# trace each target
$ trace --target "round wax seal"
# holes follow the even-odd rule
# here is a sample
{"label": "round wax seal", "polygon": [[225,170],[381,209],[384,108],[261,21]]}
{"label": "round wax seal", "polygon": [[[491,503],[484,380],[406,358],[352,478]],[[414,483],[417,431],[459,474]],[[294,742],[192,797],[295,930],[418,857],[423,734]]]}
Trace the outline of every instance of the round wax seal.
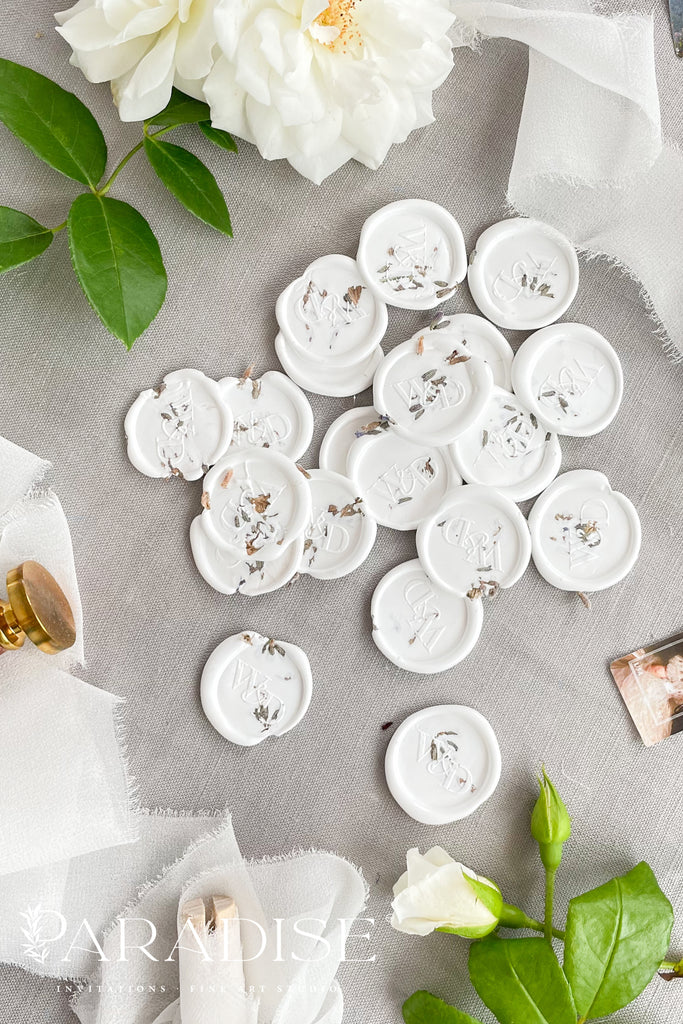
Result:
{"label": "round wax seal", "polygon": [[333,372],[322,363],[315,363],[300,356],[289,347],[281,332],[276,338],[275,345],[277,355],[287,375],[301,387],[308,392],[329,397],[351,397],[367,389],[372,383],[376,371],[383,359],[383,351],[379,346],[368,356],[355,363],[334,366]]}
{"label": "round wax seal", "polygon": [[418,558],[395,567],[381,580],[374,592],[371,607],[373,629],[372,636],[377,647],[392,663],[405,670],[421,674],[435,674],[451,668],[464,659],[473,649],[480,635],[483,623],[482,602],[458,596],[434,583],[425,572]]}
{"label": "round wax seal", "polygon": [[562,454],[557,436],[539,423],[538,418],[517,397],[497,387],[478,422],[454,443],[453,450],[458,470],[466,481],[496,488],[514,501],[523,501],[536,495],[547,486],[559,471]]}
{"label": "round wax seal", "polygon": [[236,558],[268,562],[280,558],[286,546],[301,536],[310,518],[311,508],[310,490],[302,473],[292,461],[280,453],[269,449],[235,449],[224,456],[204,478],[202,525],[212,540],[221,547],[230,551]]}
{"label": "round wax seal", "polygon": [[484,231],[477,241],[475,251],[471,254],[468,272],[468,283],[473,299],[482,313],[500,327],[521,330],[532,330],[552,324],[565,313],[575,298],[579,280],[579,264],[574,248],[566,237],[545,223],[528,218],[511,218],[498,223]]}
{"label": "round wax seal", "polygon": [[375,424],[378,431],[382,428],[377,414],[372,406],[362,406],[353,408],[335,419],[326,432],[321,445],[319,457],[320,467],[327,470],[347,476],[347,463],[349,450],[357,436],[361,436],[369,432],[371,424]]}
{"label": "round wax seal", "polygon": [[[489,321],[475,314],[464,313],[451,315],[440,319],[428,329],[439,332],[443,336],[448,337],[451,349],[462,347],[464,351],[484,360],[491,366],[494,384],[511,391],[511,368],[513,363],[514,353],[509,343],[499,330]],[[414,336],[417,342],[427,332],[421,331]]]}
{"label": "round wax seal", "polygon": [[560,434],[579,436],[590,436],[603,430],[612,420],[618,411],[623,393],[623,373],[617,354],[607,340],[593,328],[577,323],[560,323],[533,333],[520,347],[515,358],[512,373],[515,391],[542,422]]}
{"label": "round wax seal", "polygon": [[367,514],[363,498],[358,496],[350,479],[339,474],[321,469],[312,469],[306,474],[312,497],[312,516],[305,533],[301,571],[319,579],[336,579],[347,575],[359,567],[368,556],[375,542],[377,528],[375,520]]}
{"label": "round wax seal", "polygon": [[193,520],[190,530],[191,549],[198,570],[207,583],[220,593],[231,595],[238,593],[251,596],[269,593],[276,590],[290,582],[298,571],[303,553],[303,536],[291,542],[277,559],[265,563],[256,556],[250,559],[238,559],[229,551],[216,544],[208,535],[203,525],[202,515]]}
{"label": "round wax seal", "polygon": [[313,413],[309,401],[298,386],[284,374],[277,371],[268,371],[259,378],[244,377],[238,378],[229,377],[219,382],[222,393],[234,416],[232,446],[239,448],[256,447],[271,448],[281,452],[295,461],[299,460],[309,447],[313,433],[314,423]]}
{"label": "round wax seal", "polygon": [[424,518],[429,517],[438,507],[449,488],[462,482],[455,468],[450,449],[408,442],[391,428],[357,438],[351,447],[348,460],[348,471],[359,493],[363,494],[368,513],[380,524],[398,530],[414,530]]}
{"label": "round wax seal", "polygon": [[198,370],[186,369],[168,373],[159,387],[143,391],[132,405],[126,416],[124,425],[129,459],[140,472],[151,477],[166,477],[177,476],[189,480],[199,479],[226,451],[230,443],[233,425],[232,413],[223,401],[219,385]]}
{"label": "round wax seal", "polygon": [[312,692],[312,676],[309,662],[304,652],[295,645],[266,638],[252,630],[230,637],[218,646],[206,663],[201,680],[201,699],[204,712],[215,729],[231,742],[244,746],[253,746],[272,736],[280,736],[294,728],[303,718],[310,703]]}
{"label": "round wax seal", "polygon": [[393,736],[387,750],[385,765],[387,783],[393,797],[406,813],[419,822],[430,825],[441,825],[454,822],[470,815],[490,797],[496,789],[501,774],[501,754],[495,734],[489,722],[478,712],[471,708],[459,705],[443,705],[426,709],[411,716],[402,723]]}
{"label": "round wax seal", "polygon": [[279,297],[276,308],[276,315],[281,333],[296,355],[309,361],[324,362],[328,368],[338,362],[348,365],[371,355],[380,343],[386,331],[388,319],[386,306],[366,285],[355,260],[343,255],[328,255],[317,260],[308,267],[302,276],[292,283]]}
{"label": "round wax seal", "polygon": [[465,244],[459,224],[449,212],[437,204],[425,200],[411,199],[392,203],[379,210],[365,221],[361,234],[357,258],[363,276],[378,298],[391,305],[404,308],[430,309],[451,297],[459,282],[464,279],[467,268]]}
{"label": "round wax seal", "polygon": [[388,415],[394,423],[396,431],[408,440],[444,446],[465,432],[481,415],[493,391],[493,373],[485,361],[473,355],[462,346],[454,346],[445,331],[428,331],[397,346],[384,359],[375,376],[373,390],[373,403],[376,409]]}
{"label": "round wax seal", "polygon": [[558,477],[537,500],[529,515],[533,560],[539,572],[549,583],[562,590],[596,592],[616,584],[630,572],[638,557],[641,540],[641,529],[638,513],[628,498],[612,489],[606,476],[598,471],[579,470],[565,473]]}
{"label": "round wax seal", "polygon": [[500,588],[508,588],[519,580],[527,568],[531,554],[531,540],[526,520],[512,500],[493,488],[476,485],[465,485],[450,491],[435,515],[418,526],[417,545],[420,561],[431,578],[450,592],[475,598]]}

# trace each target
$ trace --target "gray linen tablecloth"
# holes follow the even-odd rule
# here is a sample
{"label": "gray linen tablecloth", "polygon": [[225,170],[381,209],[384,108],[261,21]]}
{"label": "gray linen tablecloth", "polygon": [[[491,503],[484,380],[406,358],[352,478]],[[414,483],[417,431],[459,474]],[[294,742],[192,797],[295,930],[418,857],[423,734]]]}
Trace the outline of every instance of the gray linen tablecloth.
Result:
{"label": "gray linen tablecloth", "polygon": [[[0,433],[54,462],[53,480],[70,522],[85,611],[88,678],[127,698],[128,750],[144,804],[186,810],[231,806],[242,852],[255,858],[309,846],[336,850],[362,867],[371,889],[372,943],[354,945],[351,956],[376,955],[375,963],[346,966],[342,972],[349,1024],[397,1024],[402,1000],[415,988],[425,987],[490,1020],[468,986],[464,942],[440,934],[423,940],[393,934],[386,922],[392,884],[403,870],[405,850],[439,844],[501,885],[508,899],[542,914],[542,876],[527,825],[542,760],[571,807],[574,831],[558,881],[558,917],[570,897],[647,858],[679,914],[675,949],[683,953],[681,738],[644,749],[607,669],[611,658],[683,629],[681,506],[683,370],[667,361],[634,283],[603,261],[585,263],[571,318],[591,325],[612,340],[625,366],[625,398],[618,420],[597,438],[563,439],[564,468],[598,468],[631,497],[643,519],[641,560],[625,582],[597,596],[589,613],[576,597],[550,588],[531,567],[520,584],[487,607],[482,639],[466,662],[435,678],[398,671],[373,647],[368,608],[374,586],[389,568],[414,555],[414,536],[381,529],[371,559],[352,577],[328,584],[304,577],[289,589],[257,599],[222,597],[202,581],[192,563],[187,530],[199,506],[201,484],[147,480],[126,459],[122,421],[133,398],[171,369],[190,365],[215,377],[240,373],[254,361],[259,371],[276,368],[274,303],[281,289],[314,258],[332,251],[353,255],[364,217],[386,202],[413,195],[441,202],[458,217],[470,248],[483,228],[505,215],[505,192],[525,85],[527,51],[503,41],[486,44],[481,54],[458,50],[455,70],[436,98],[437,122],[394,150],[379,173],[352,163],[317,188],[280,163],[267,164],[246,144],[235,159],[192,137],[192,145],[213,166],[230,203],[236,238],[228,242],[184,213],[138,155],[113,192],[135,203],[159,233],[170,279],[169,299],[155,323],[130,354],[98,324],[70,271],[64,235],[40,260],[0,280],[3,380]],[[431,703],[469,703],[489,718],[501,742],[504,772],[494,797],[467,821],[438,829],[418,825],[394,804],[384,783],[383,756],[390,734],[380,728]],[[286,737],[251,750],[223,742],[202,715],[198,694],[201,667],[218,641],[246,627],[296,642],[310,654],[315,680],[314,700],[304,724]],[[140,132],[119,123],[105,86],[91,86],[67,63],[68,49],[53,32],[53,3],[43,0],[5,2],[0,52],[52,76],[91,105],[105,128],[112,158],[130,149]],[[44,166],[2,128],[0,202],[24,209],[47,224],[62,221],[76,186]],[[20,1024],[75,1022],[57,983],[2,969],[0,1020]],[[657,0],[657,60],[666,133],[682,142],[683,67],[673,54],[663,0]],[[622,1024],[681,1024],[683,984],[655,981],[642,997],[615,1018]],[[352,401],[313,397],[317,433],[306,462],[315,466],[322,432]],[[424,324],[424,317],[392,310],[386,348]],[[465,287],[451,309],[474,309]]]}

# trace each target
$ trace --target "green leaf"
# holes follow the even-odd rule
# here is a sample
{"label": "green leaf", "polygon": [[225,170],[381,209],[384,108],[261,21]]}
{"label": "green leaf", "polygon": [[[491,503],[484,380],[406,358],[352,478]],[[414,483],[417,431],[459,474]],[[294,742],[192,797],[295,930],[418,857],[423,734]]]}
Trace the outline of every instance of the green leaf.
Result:
{"label": "green leaf", "polygon": [[66,176],[87,185],[96,186],[105,171],[107,152],[104,137],[93,115],[78,98],[37,72],[0,57],[0,119],[35,155]]}
{"label": "green leaf", "polygon": [[667,953],[674,918],[670,903],[659,887],[651,868],[645,863],[641,863],[627,873],[570,901],[566,929],[564,970],[570,983],[579,1015],[589,1019],[609,1015],[627,1005],[645,989],[656,973],[660,962]]}
{"label": "green leaf", "polygon": [[0,206],[0,273],[28,262],[41,254],[51,243],[54,236],[51,230],[43,226],[26,214],[8,207]]}
{"label": "green leaf", "polygon": [[469,970],[471,980],[479,996],[502,1024],[576,1024],[576,1015],[569,986],[550,944],[540,938],[495,939],[491,938],[473,944],[470,949]]}
{"label": "green leaf", "polygon": [[417,991],[403,1004],[403,1017],[406,1024],[481,1024],[481,1022],[425,991]]}
{"label": "green leaf", "polygon": [[237,145],[232,135],[225,131],[213,127],[209,121],[199,122],[199,128],[208,139],[213,143],[223,149],[237,153],[238,149]]}
{"label": "green leaf", "polygon": [[153,169],[163,183],[182,205],[202,221],[227,235],[232,236],[230,217],[224,197],[211,171],[192,153],[181,147],[145,136],[144,143],[145,152]]}
{"label": "green leaf", "polygon": [[81,286],[91,305],[106,327],[130,349],[134,341],[149,325],[163,304],[167,286],[167,279],[158,242],[146,220],[127,203],[87,193],[77,197],[68,215],[68,236],[73,266]]}
{"label": "green leaf", "polygon": [[186,95],[173,87],[169,102],[163,110],[145,121],[145,125],[174,126],[196,123],[210,119],[210,109],[207,104]]}

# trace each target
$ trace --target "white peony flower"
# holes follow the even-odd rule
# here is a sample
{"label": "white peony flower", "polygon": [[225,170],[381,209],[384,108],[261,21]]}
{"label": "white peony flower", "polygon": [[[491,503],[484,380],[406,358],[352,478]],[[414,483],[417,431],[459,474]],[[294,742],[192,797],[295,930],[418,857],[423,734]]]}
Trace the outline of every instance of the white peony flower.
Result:
{"label": "white peony flower", "polygon": [[286,159],[302,174],[318,183],[352,157],[376,170],[393,144],[404,141],[412,130],[432,122],[432,92],[445,80],[453,64],[451,44],[446,34],[454,19],[448,8],[448,0],[217,0],[214,20],[220,55],[205,82],[204,94],[211,107],[213,124],[257,145],[265,159]]}
{"label": "white peony flower", "polygon": [[[406,872],[395,885],[394,892],[392,928],[402,932],[424,936],[438,929],[445,929],[469,938],[480,938],[490,933],[498,924],[504,906],[500,890],[488,879],[478,876],[468,868],[454,860],[441,847],[435,847],[422,856],[416,848],[408,851]],[[467,876],[475,882],[474,886],[467,881]]]}
{"label": "white peony flower", "polygon": [[195,98],[202,99],[202,83],[212,66],[215,37],[213,22],[215,0],[80,0],[74,7],[55,16],[61,27],[57,29],[73,49],[71,63],[78,67],[91,82],[111,81],[112,91],[122,121],[136,121],[150,117],[166,107],[173,85]]}

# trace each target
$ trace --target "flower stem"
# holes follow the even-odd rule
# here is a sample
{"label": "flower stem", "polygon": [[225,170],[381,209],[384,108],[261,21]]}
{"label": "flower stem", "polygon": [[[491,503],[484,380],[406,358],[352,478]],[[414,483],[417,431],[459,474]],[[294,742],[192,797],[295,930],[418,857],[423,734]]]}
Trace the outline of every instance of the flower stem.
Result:
{"label": "flower stem", "polygon": [[551,943],[553,934],[552,922],[556,871],[553,869],[546,868],[545,897],[545,913],[544,922],[545,920],[544,934],[547,941]]}
{"label": "flower stem", "polygon": [[[513,929],[525,929],[535,931],[541,933],[545,933],[545,924],[535,919],[531,918],[518,908],[512,905],[507,904],[503,904],[503,910],[500,920],[500,926]],[[553,927],[552,934],[555,938],[564,939],[566,933]]]}
{"label": "flower stem", "polygon": [[148,133],[147,128],[144,128],[144,137],[123,157],[115,168],[110,176],[102,187],[98,189],[93,189],[94,194],[101,197],[107,193],[121,171],[135,154],[143,148],[145,137],[155,138],[173,129],[177,125],[170,125],[152,133]]}
{"label": "flower stem", "polygon": [[50,229],[53,235],[59,232],[65,228],[67,224],[67,220],[64,220],[62,223]]}

